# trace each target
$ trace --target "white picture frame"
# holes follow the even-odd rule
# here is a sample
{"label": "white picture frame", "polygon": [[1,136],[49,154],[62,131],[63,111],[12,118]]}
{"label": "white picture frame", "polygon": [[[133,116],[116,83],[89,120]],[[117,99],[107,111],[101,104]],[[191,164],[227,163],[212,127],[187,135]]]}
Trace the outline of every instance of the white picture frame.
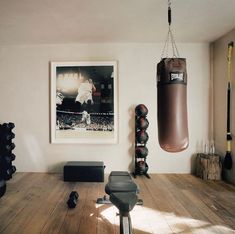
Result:
{"label": "white picture frame", "polygon": [[54,62],[50,62],[50,110],[51,108],[50,135],[51,143],[63,143],[94,144],[116,144],[118,141],[118,128],[117,117],[118,113],[117,100],[117,61],[90,61],[68,62]]}

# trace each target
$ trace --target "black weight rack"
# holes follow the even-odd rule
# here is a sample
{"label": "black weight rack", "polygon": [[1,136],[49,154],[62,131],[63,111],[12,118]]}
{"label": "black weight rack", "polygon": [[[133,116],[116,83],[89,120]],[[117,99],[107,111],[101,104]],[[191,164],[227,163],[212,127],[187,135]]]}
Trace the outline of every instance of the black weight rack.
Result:
{"label": "black weight rack", "polygon": [[135,168],[133,174],[134,178],[138,175],[143,175],[147,177],[147,178],[151,178],[150,177],[148,173],[147,174],[149,167],[147,163],[146,160],[148,153],[148,149],[146,146],[147,142],[149,138],[148,134],[146,130],[148,128],[149,124],[147,117],[148,111],[147,107],[143,104],[140,104],[136,106],[135,111]]}
{"label": "black weight rack", "polygon": [[6,181],[11,179],[16,170],[16,168],[12,163],[15,159],[15,155],[11,152],[15,149],[15,144],[12,142],[15,137],[15,135],[12,130],[15,126],[15,124],[11,122],[7,123],[0,124],[0,197],[1,197],[5,194],[6,190]]}

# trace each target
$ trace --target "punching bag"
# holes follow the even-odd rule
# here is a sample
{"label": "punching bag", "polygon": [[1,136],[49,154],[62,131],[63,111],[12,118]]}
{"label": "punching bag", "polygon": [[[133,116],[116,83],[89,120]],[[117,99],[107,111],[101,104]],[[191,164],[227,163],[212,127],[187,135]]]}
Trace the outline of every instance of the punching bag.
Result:
{"label": "punching bag", "polygon": [[157,95],[158,127],[158,135],[159,143],[162,149],[168,152],[178,152],[182,151],[188,147],[189,140],[188,137],[188,131],[187,108],[187,83],[186,58],[163,58],[157,65]]}

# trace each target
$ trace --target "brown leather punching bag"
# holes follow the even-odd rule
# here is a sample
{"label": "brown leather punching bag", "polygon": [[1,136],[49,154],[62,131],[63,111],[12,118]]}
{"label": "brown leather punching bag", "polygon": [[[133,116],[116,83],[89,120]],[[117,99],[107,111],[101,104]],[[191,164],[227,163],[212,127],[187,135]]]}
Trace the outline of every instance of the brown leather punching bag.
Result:
{"label": "brown leather punching bag", "polygon": [[178,152],[182,151],[188,147],[189,138],[188,137],[188,130],[187,107],[187,78],[186,63],[186,59],[182,58],[164,58],[157,64],[157,99],[158,121],[158,135],[159,143],[162,149],[169,152]]}

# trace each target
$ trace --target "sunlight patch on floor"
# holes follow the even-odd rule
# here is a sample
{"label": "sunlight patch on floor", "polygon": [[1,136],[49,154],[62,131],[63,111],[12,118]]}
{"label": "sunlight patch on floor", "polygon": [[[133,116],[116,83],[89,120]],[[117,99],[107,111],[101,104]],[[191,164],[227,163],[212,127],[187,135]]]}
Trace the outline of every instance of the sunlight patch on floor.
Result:
{"label": "sunlight patch on floor", "polygon": [[[191,218],[177,216],[173,213],[163,212],[142,206],[136,206],[131,212],[132,228],[138,230],[150,233],[166,234],[177,233],[186,234],[190,233],[195,234],[213,234],[217,233],[230,234],[235,234],[235,230],[229,228],[221,225],[214,225],[208,222]],[[101,217],[107,219],[110,223],[115,224],[114,221],[116,216],[118,212],[117,207],[111,206],[101,212]]]}

